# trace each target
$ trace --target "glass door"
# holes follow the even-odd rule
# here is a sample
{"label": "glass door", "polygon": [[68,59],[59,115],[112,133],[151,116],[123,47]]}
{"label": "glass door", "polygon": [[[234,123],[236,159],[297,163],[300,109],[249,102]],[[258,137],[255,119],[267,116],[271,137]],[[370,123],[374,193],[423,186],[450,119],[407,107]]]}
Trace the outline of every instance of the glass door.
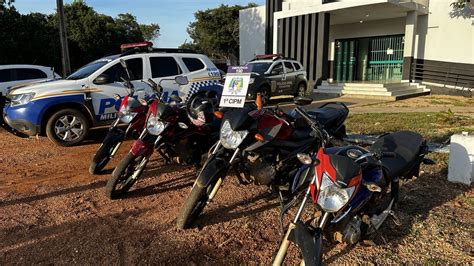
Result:
{"label": "glass door", "polygon": [[353,81],[356,77],[357,65],[356,67],[357,62],[358,40],[353,39],[351,40],[337,40],[336,43],[335,66],[336,80],[338,82],[348,82]]}

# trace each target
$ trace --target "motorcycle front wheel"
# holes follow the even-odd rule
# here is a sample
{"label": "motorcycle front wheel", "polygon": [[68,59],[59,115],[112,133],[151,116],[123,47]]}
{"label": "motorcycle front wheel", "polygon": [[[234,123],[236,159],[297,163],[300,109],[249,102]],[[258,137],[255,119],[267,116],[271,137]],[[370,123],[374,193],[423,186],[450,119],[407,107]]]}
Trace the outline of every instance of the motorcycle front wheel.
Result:
{"label": "motorcycle front wheel", "polygon": [[132,153],[128,153],[124,159],[122,159],[113,172],[110,179],[108,181],[106,187],[106,196],[111,199],[115,199],[122,198],[129,190],[134,184],[140,176],[145,168],[148,161],[148,157],[142,156],[135,157]]}
{"label": "motorcycle front wheel", "polygon": [[202,187],[197,184],[194,185],[190,193],[183,206],[177,219],[177,228],[182,229],[188,228],[191,224],[201,213],[208,203],[209,197],[212,191],[219,179],[216,179],[207,186],[206,187]]}
{"label": "motorcycle front wheel", "polygon": [[91,162],[89,169],[90,174],[94,175],[99,174],[108,163],[111,159],[111,155],[113,151],[119,143],[119,141],[118,140],[113,142],[103,143],[97,151],[94,157]]}

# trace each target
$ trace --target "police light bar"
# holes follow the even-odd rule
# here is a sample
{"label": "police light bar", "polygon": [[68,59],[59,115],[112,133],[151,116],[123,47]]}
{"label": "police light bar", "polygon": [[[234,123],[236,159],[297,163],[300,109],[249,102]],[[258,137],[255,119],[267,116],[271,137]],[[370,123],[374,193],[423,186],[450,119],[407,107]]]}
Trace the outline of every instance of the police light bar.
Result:
{"label": "police light bar", "polygon": [[263,58],[269,58],[278,57],[282,57],[285,55],[281,54],[266,54],[262,55],[256,55],[256,58],[262,59]]}
{"label": "police light bar", "polygon": [[153,43],[148,41],[144,42],[140,42],[134,43],[122,44],[120,47],[120,49],[124,50],[126,49],[135,48],[152,47],[153,45]]}

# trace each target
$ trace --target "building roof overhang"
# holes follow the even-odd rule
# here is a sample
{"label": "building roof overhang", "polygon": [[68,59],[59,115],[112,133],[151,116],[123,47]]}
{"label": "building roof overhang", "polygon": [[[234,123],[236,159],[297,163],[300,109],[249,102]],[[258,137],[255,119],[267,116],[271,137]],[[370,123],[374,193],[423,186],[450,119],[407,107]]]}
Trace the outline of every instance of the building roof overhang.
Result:
{"label": "building roof overhang", "polygon": [[300,5],[301,7],[292,5],[290,10],[286,10],[274,13],[274,17],[275,21],[282,18],[324,12],[331,14],[330,25],[354,23],[364,21],[378,20],[402,17],[406,16],[407,12],[415,11],[422,15],[428,14],[429,10],[428,4],[429,0],[347,0],[345,1],[341,1],[315,5]]}

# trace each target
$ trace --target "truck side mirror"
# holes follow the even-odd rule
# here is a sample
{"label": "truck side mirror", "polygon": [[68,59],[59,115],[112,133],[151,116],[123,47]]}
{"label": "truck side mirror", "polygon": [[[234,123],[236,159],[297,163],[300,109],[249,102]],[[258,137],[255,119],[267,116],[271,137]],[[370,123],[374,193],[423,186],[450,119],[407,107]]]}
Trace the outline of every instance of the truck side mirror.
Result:
{"label": "truck side mirror", "polygon": [[187,85],[189,82],[186,76],[176,76],[175,78],[175,82],[179,85]]}
{"label": "truck side mirror", "polygon": [[93,83],[97,85],[105,85],[111,83],[110,80],[109,76],[106,74],[102,74],[100,75],[95,79],[94,79]]}

